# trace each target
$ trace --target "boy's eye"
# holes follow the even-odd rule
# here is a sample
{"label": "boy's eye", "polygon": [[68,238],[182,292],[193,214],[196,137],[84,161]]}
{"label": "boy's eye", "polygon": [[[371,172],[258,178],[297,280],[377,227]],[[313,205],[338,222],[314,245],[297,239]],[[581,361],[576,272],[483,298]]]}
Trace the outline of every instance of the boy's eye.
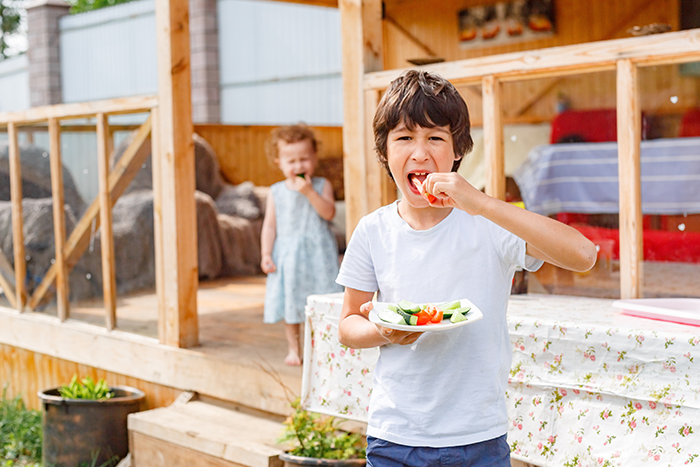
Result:
{"label": "boy's eye", "polygon": [[396,139],[399,140],[406,140],[406,141],[411,139],[411,137],[409,136],[400,136]]}
{"label": "boy's eye", "polygon": [[437,136],[433,136],[429,138],[430,140],[443,141],[444,141],[444,138]]}

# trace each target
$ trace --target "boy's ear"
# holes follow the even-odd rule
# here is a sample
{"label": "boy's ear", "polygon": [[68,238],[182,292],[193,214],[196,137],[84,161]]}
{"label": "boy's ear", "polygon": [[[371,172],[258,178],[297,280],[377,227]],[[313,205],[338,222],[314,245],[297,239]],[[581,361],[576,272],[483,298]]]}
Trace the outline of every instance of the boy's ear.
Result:
{"label": "boy's ear", "polygon": [[454,160],[456,161],[462,159],[463,157],[463,155],[455,155],[455,156]]}

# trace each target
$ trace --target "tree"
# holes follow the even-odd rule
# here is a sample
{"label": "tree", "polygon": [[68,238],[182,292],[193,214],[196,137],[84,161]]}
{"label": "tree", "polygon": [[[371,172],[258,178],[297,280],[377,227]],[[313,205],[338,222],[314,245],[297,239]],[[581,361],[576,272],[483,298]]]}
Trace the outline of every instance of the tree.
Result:
{"label": "tree", "polygon": [[71,5],[72,4],[70,12],[73,14],[85,12],[99,9],[119,4],[127,3],[133,0],[70,0]]}
{"label": "tree", "polygon": [[7,53],[9,46],[7,42],[7,37],[19,31],[21,15],[20,17],[20,10],[15,6],[15,2],[11,0],[0,0],[0,60],[8,57]]}

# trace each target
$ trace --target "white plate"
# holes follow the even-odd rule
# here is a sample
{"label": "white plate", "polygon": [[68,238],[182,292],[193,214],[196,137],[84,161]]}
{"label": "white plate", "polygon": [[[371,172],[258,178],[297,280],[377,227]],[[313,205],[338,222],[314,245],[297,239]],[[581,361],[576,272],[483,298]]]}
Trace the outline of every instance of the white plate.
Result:
{"label": "white plate", "polygon": [[612,307],[621,308],[623,314],[653,319],[679,323],[700,326],[700,299],[688,298],[655,298],[651,299],[633,299],[617,300],[612,303]]}
{"label": "white plate", "polygon": [[[382,302],[374,302],[374,306],[369,315],[369,320],[374,323],[384,327],[396,330],[414,332],[444,331],[456,328],[479,320],[484,317],[482,313],[469,299],[460,299],[460,307],[470,306],[471,310],[465,315],[466,320],[457,323],[453,323],[448,320],[443,320],[443,322],[438,324],[432,324],[417,326],[394,324],[383,321],[378,317],[378,313],[386,308],[390,305],[395,305],[397,304]],[[426,304],[418,304],[422,306]]]}

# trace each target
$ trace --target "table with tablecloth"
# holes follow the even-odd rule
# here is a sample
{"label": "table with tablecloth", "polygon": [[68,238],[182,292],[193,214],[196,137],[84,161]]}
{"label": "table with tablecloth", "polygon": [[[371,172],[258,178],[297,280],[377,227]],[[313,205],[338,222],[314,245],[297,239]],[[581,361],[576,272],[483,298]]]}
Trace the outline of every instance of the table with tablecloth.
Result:
{"label": "table with tablecloth", "polygon": [[[639,466],[643,465],[676,466],[700,463],[700,327],[651,320],[624,315],[609,300],[567,296],[523,295],[511,297],[508,314],[509,333],[513,347],[513,362],[506,396],[510,420],[508,438],[514,458],[540,466]],[[308,299],[302,395],[304,405],[310,410],[357,420],[365,420],[372,383],[372,371],[378,356],[378,349],[352,350],[337,342],[337,324],[342,302],[342,294],[312,296]]]}
{"label": "table with tablecloth", "polygon": [[[537,146],[530,151],[527,159],[513,174],[527,209],[545,215],[561,212],[586,213],[617,213],[619,209],[619,196],[617,143],[575,143]],[[700,138],[674,138],[641,141],[641,184],[642,210],[644,214],[685,214],[700,213]]]}

